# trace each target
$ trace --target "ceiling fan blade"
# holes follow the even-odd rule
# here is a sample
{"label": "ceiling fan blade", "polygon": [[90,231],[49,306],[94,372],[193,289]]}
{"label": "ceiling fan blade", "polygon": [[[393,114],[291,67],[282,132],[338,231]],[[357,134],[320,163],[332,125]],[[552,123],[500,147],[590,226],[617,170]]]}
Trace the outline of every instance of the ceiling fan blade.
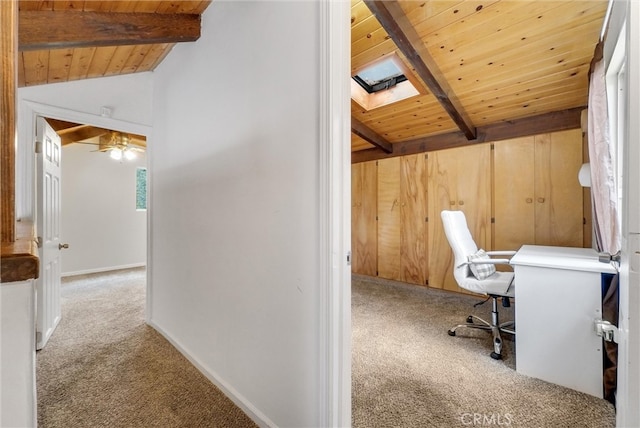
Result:
{"label": "ceiling fan blade", "polygon": [[79,144],[94,145],[99,145],[99,143],[88,142],[84,141],[77,141],[73,143],[75,144]]}

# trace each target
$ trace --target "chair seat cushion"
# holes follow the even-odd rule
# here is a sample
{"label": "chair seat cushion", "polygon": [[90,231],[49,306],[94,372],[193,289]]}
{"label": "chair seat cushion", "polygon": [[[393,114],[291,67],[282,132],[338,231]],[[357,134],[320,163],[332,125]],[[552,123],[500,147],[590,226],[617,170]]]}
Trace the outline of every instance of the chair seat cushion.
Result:
{"label": "chair seat cushion", "polygon": [[[482,264],[478,264],[470,263],[469,267],[474,276],[479,280],[483,280],[494,274],[496,271],[495,265],[490,263]],[[487,260],[491,258],[483,249],[479,249],[476,253],[468,256],[468,262]]]}
{"label": "chair seat cushion", "polygon": [[514,297],[515,293],[515,287],[513,283],[514,277],[514,272],[502,272],[498,271],[489,277],[483,280],[479,280],[472,276],[470,276],[462,280],[460,286],[467,290],[481,294],[489,294],[503,296]]}

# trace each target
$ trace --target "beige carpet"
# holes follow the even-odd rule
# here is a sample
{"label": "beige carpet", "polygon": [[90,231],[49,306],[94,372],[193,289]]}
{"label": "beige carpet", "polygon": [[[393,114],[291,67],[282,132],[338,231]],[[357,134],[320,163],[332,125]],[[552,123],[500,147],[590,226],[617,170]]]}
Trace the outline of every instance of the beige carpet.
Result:
{"label": "beige carpet", "polygon": [[145,270],[135,269],[103,274],[79,276],[64,279],[62,287],[62,321],[43,350],[37,352],[38,425],[43,428],[104,427],[251,427],[256,425],[158,333],[144,323]]}
{"label": "beige carpet", "polygon": [[[615,412],[613,406],[605,400],[515,373],[514,341],[505,341],[503,362],[490,359],[492,343],[489,333],[479,331],[459,331],[456,337],[448,337],[447,330],[454,325],[463,322],[470,312],[485,318],[490,311],[490,301],[473,311],[472,304],[479,301],[475,298],[406,284],[354,275],[352,286],[352,332],[353,342],[352,365],[353,378],[352,397],[354,427],[461,427],[478,426],[606,428],[615,426]],[[513,307],[506,311],[501,308],[502,322],[513,318]]]}
{"label": "beige carpet", "polygon": [[[446,334],[447,329],[465,318],[476,299],[394,282],[353,276],[353,427],[451,427],[462,426],[565,427],[615,427],[614,409],[607,401],[515,373],[514,342],[505,341],[505,361],[495,361],[488,356],[492,341],[485,332],[474,332],[451,337]],[[139,269],[67,278],[62,287],[63,320],[45,348],[37,353],[39,427],[252,427],[253,422],[154,330],[144,324],[144,271]],[[476,311],[481,316],[489,310],[488,303]]]}

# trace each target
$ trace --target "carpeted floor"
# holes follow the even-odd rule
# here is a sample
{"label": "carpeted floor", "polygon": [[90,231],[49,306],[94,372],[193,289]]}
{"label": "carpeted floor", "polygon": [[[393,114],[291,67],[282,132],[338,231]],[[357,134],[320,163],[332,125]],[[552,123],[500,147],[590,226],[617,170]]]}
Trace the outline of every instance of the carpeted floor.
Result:
{"label": "carpeted floor", "polygon": [[37,353],[38,426],[43,428],[134,427],[251,427],[256,425],[158,333],[144,323],[145,270],[134,269],[102,274],[79,276],[64,279],[62,287],[62,320],[44,349]]}
{"label": "carpeted floor", "polygon": [[[456,337],[449,337],[446,330],[463,321],[470,312],[490,320],[490,302],[474,310],[471,305],[479,300],[471,297],[389,281],[354,275],[352,283],[352,380],[353,427],[457,427],[480,426],[605,428],[615,426],[615,412],[613,406],[605,400],[515,373],[514,341],[504,340],[504,360],[496,361],[489,357],[492,347],[490,334],[480,331],[459,331]],[[501,322],[513,319],[513,307],[508,310],[501,309]]]}
{"label": "carpeted floor", "polygon": [[[491,341],[487,333],[477,331],[449,337],[446,330],[464,319],[478,299],[389,281],[355,276],[352,283],[353,345],[352,361],[353,383],[353,426],[358,428],[399,427],[450,427],[481,426],[606,428],[615,426],[614,408],[606,401],[549,383],[519,375],[515,371],[514,342],[505,341],[504,361],[490,359]],[[65,278],[62,288],[63,320],[45,348],[37,353],[38,418],[40,427],[250,427],[256,425],[160,335],[144,323],[145,270],[135,269],[109,273]],[[488,303],[477,309],[476,314],[483,316],[490,310]],[[504,311],[503,321],[509,318],[509,311]]]}

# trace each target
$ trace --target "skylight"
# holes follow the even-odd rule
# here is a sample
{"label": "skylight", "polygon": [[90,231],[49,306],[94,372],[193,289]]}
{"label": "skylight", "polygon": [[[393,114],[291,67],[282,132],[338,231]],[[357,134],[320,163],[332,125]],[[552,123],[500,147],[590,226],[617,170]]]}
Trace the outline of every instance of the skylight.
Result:
{"label": "skylight", "polygon": [[388,89],[403,81],[407,80],[406,76],[403,73],[394,60],[391,57],[383,61],[377,63],[360,71],[357,75],[353,76],[353,79],[369,94]]}
{"label": "skylight", "polygon": [[401,58],[395,52],[356,69],[352,75],[351,84],[351,99],[367,111],[403,100],[424,93],[424,89]]}

